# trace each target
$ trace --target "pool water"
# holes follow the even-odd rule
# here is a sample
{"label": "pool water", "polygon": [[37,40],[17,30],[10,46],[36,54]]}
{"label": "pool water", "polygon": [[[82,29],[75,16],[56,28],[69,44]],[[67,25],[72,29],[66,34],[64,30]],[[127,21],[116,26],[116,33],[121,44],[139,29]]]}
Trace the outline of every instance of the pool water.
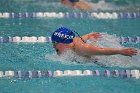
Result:
{"label": "pool water", "polygon": [[[105,64],[105,67],[97,65],[93,63],[89,63],[84,61],[80,63],[74,62],[63,57],[67,57],[69,58],[69,54],[68,54],[59,58],[56,54],[53,48],[51,43],[0,43],[0,70],[3,71],[11,70],[16,71],[20,70],[25,71],[32,70],[30,71],[39,70],[43,71],[48,70],[54,71],[57,70],[88,70],[86,69],[93,70],[104,70],[108,69],[110,70],[115,69],[119,70],[120,69],[140,69],[140,54],[132,58],[128,57],[117,56],[105,57],[100,57],[107,60],[101,60],[101,63]],[[61,19],[53,18],[28,18],[24,19],[0,19],[0,36],[4,37],[5,36],[12,36],[10,37],[18,36],[22,37],[23,36],[51,36],[52,32],[59,27],[64,26],[76,31],[81,35],[84,35],[91,32],[96,32],[107,33],[105,39],[110,39],[110,34],[113,41],[115,37],[114,34],[118,37],[123,36],[129,36],[131,37],[136,36],[140,36],[140,28],[139,23],[140,25],[140,19],[127,19],[109,20],[93,19],[89,18],[83,19],[77,18],[65,18]],[[111,78],[103,77],[97,77],[88,76],[84,77],[70,77],[48,78],[35,78],[31,79],[25,78],[17,79],[19,78],[11,78],[7,77],[3,78],[0,78],[0,93],[113,93],[139,93],[140,89],[140,80],[132,78],[132,79]],[[30,2],[24,0],[20,2],[17,0],[9,0],[8,3],[5,3],[5,0],[1,0],[2,4],[4,3],[3,8],[1,5],[1,12],[24,12],[29,11],[27,12],[38,11],[51,11],[60,12],[58,11],[66,12],[66,11],[70,12],[72,11],[79,12],[79,10],[73,10],[60,5],[59,3],[54,1],[48,0],[48,4],[45,0],[37,2],[36,0],[30,0]],[[116,43],[115,47],[134,47],[140,50],[140,44],[127,43],[122,45]],[[138,3],[133,4],[129,6],[136,5],[136,11],[139,5],[139,0],[133,0]],[[125,1],[120,3],[118,0],[120,6],[121,5],[128,4],[128,2],[124,0]],[[105,2],[112,2],[117,3],[114,1],[108,0]],[[98,0],[93,0],[91,1],[95,2]],[[41,4],[41,2],[45,2],[45,3]],[[111,46],[109,42],[108,46]],[[11,4],[11,6],[8,5]]]}

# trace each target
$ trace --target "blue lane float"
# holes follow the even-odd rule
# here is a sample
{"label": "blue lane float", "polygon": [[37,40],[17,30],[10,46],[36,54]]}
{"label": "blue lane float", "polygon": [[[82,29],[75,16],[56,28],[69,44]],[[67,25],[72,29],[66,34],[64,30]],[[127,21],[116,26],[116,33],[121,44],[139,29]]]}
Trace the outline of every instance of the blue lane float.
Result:
{"label": "blue lane float", "polygon": [[85,71],[79,70],[68,70],[60,71],[62,70],[50,71],[38,71],[40,70],[36,71],[0,71],[0,77],[7,77],[22,78],[43,78],[58,77],[71,77],[86,76],[95,76],[93,77],[97,76],[112,78],[134,78],[139,79],[140,77],[140,71],[135,69],[133,70],[83,70]]}
{"label": "blue lane float", "polygon": [[12,37],[8,37],[4,36],[6,37],[0,37],[0,42],[3,43],[8,43],[13,42],[13,38]]}
{"label": "blue lane float", "polygon": [[136,12],[129,12],[131,13],[127,12],[129,13],[124,12],[120,12],[119,14],[118,12],[118,17],[121,18],[125,19],[126,18],[130,19],[131,18],[140,18],[140,13],[138,12],[134,13]]}
{"label": "blue lane float", "polygon": [[16,13],[12,12],[10,13],[6,12],[4,13],[0,13],[0,18],[88,18],[103,19],[127,19],[140,18],[140,12],[98,12],[100,13],[94,12],[77,12],[79,13],[75,12],[71,12],[73,13],[68,12],[62,13],[64,12],[57,12],[59,13],[55,12],[32,12]]}
{"label": "blue lane float", "polygon": [[14,77],[19,78],[34,78],[47,77],[52,77],[52,72],[50,71],[15,71],[14,73]]}
{"label": "blue lane float", "polygon": [[34,13],[29,13],[25,12],[27,13],[11,13],[9,14],[9,18],[35,18],[36,17],[36,13],[32,12]]}
{"label": "blue lane float", "polygon": [[129,37],[120,37],[120,42],[121,44],[128,43],[132,43],[139,44],[140,42],[140,37],[139,36],[131,37],[127,36]]}
{"label": "blue lane float", "polygon": [[[6,37],[0,37],[0,42],[3,43],[13,43],[11,42],[18,43],[40,43],[51,42],[51,37],[43,37],[45,36],[35,37],[36,36],[29,37],[25,36],[21,37],[15,36],[17,37],[8,37],[4,36]],[[119,39],[121,44],[129,43],[136,44],[140,44],[140,37],[139,36],[131,37],[129,36],[125,37],[121,36],[123,37],[119,37],[121,38]]]}

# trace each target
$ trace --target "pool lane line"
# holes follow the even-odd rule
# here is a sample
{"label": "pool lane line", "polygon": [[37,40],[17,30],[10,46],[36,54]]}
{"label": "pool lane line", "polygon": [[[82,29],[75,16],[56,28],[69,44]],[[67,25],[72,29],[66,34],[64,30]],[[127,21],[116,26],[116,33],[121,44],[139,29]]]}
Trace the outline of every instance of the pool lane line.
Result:
{"label": "pool lane line", "polygon": [[1,11],[0,16],[0,18],[14,18],[12,19],[17,18],[88,18],[103,19],[129,19],[140,18],[140,12],[77,12],[79,13],[75,12],[21,12],[17,13],[13,12],[4,12],[2,13]]}
{"label": "pool lane line", "polygon": [[140,77],[140,71],[135,69],[133,70],[82,70],[84,71],[80,70],[68,70],[60,71],[62,70],[50,71],[51,70],[45,71],[39,71],[41,70],[33,71],[10,71],[12,70],[6,71],[0,71],[0,75],[1,79],[3,77],[7,77],[22,78],[42,78],[57,77],[78,77],[82,76],[81,77],[85,76],[100,77],[98,76],[102,77],[115,78],[134,78],[139,79]]}
{"label": "pool lane line", "polygon": [[[47,36],[49,37],[40,36],[38,37],[32,36],[31,37],[25,36],[21,37],[17,36],[13,37],[7,36],[3,36],[5,37],[0,37],[0,42],[3,43],[10,43],[14,42],[15,43],[42,43],[51,42],[51,37]],[[129,36],[123,37],[125,36],[121,36],[120,38],[119,36],[119,40],[121,44],[129,43],[136,44],[140,44],[140,37],[138,36],[131,37]]]}

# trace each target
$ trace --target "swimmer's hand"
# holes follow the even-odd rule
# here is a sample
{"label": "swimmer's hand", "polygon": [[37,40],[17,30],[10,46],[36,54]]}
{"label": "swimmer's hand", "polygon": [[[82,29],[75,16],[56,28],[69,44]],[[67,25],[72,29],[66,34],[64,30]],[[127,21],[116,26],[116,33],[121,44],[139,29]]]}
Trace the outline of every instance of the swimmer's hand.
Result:
{"label": "swimmer's hand", "polygon": [[124,48],[126,49],[121,49],[120,52],[121,55],[128,56],[132,57],[133,55],[137,55],[138,51],[136,49],[132,48]]}
{"label": "swimmer's hand", "polygon": [[102,37],[101,33],[97,32],[93,32],[95,33],[90,33],[89,35],[89,39],[95,42],[100,38],[102,38]]}

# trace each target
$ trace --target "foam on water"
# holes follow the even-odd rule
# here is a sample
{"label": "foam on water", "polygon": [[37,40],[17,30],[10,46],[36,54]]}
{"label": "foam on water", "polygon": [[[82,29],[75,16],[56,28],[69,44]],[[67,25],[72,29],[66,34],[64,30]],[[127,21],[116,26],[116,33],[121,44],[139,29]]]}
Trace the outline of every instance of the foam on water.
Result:
{"label": "foam on water", "polygon": [[68,50],[66,51],[62,54],[61,55],[57,55],[56,53],[49,55],[51,54],[46,54],[46,58],[52,61],[62,62],[60,63],[68,65],[72,64],[79,65],[80,62],[80,65],[84,63],[84,65],[86,61],[87,62],[91,61],[83,57],[79,56],[74,52],[72,50]]}
{"label": "foam on water", "polygon": [[120,39],[114,34],[115,35],[110,35],[106,33],[100,33],[102,34],[102,38],[98,39],[98,41],[97,42],[93,42],[89,40],[88,39],[87,43],[90,43],[97,46],[103,47],[116,48],[123,48],[123,47],[120,43]]}
{"label": "foam on water", "polygon": [[103,0],[99,1],[98,3],[94,3],[92,4],[93,6],[93,10],[99,10],[97,9],[106,10],[111,10],[115,8],[115,5],[114,5],[110,3],[108,3]]}

